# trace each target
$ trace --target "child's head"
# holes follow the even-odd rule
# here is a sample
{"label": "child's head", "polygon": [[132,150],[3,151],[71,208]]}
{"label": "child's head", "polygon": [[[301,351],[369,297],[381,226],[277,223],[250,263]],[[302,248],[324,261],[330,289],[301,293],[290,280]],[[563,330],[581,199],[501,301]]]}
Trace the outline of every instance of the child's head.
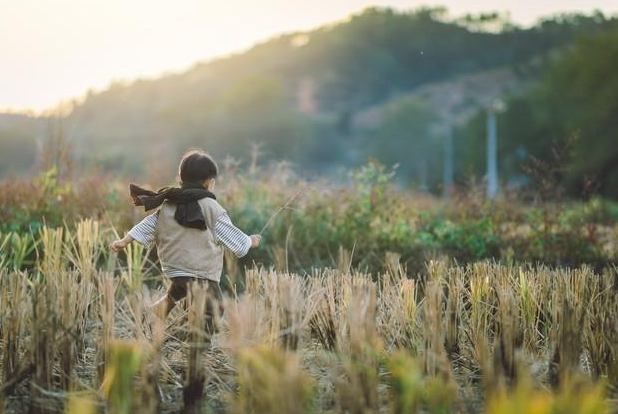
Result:
{"label": "child's head", "polygon": [[190,150],[183,155],[179,165],[179,174],[181,183],[193,182],[202,184],[213,183],[218,174],[218,167],[212,157],[202,150],[193,149],[195,150]]}

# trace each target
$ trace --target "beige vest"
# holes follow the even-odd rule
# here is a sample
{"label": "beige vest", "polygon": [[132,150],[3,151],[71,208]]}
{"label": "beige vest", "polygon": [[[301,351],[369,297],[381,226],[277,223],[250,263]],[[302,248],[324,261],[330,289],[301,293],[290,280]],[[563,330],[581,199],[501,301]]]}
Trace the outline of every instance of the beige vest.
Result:
{"label": "beige vest", "polygon": [[216,241],[214,230],[214,226],[219,216],[226,211],[214,199],[204,198],[198,201],[206,223],[207,229],[203,230],[188,228],[184,227],[177,223],[174,217],[176,206],[168,202],[164,202],[159,211],[156,230],[156,239],[159,259],[164,272],[170,269],[182,270],[193,274],[219,283],[223,266],[223,259],[224,253],[223,246]]}

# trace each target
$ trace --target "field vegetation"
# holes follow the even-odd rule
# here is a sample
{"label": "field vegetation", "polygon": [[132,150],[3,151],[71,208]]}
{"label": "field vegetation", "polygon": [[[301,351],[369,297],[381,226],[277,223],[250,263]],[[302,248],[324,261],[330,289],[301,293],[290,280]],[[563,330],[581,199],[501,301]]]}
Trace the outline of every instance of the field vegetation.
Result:
{"label": "field vegetation", "polygon": [[[371,7],[342,21],[308,31],[283,34],[241,53],[197,64],[184,72],[109,86],[41,115],[0,114],[0,413],[133,414],[182,413],[274,414],[279,413],[392,414],[606,414],[618,412],[618,120],[618,18],[599,13],[554,15],[522,28],[496,13],[455,17],[440,7],[407,11]],[[145,216],[129,202],[128,176],[154,188],[170,184],[177,156],[192,146],[206,147],[221,164],[216,189],[218,199],[241,230],[264,236],[263,244],[241,260],[225,252],[222,312],[215,316],[216,334],[206,333],[205,309],[210,296],[202,285],[193,285],[187,298],[164,320],[152,308],[171,282],[159,272],[156,249],[133,244],[120,254],[109,253],[107,246]],[[505,109],[496,115],[501,194],[489,201],[481,178],[487,173],[488,110]],[[249,157],[245,164],[229,157]]]}
{"label": "field vegetation", "polygon": [[[265,234],[265,246],[254,253],[240,267],[256,263],[306,274],[311,268],[335,266],[341,250],[350,252],[353,267],[363,271],[378,272],[385,268],[384,253],[398,253],[411,276],[423,270],[425,261],[446,256],[463,264],[485,259],[575,267],[586,264],[597,270],[616,262],[618,255],[618,204],[601,198],[591,198],[586,201],[557,201],[552,198],[558,185],[550,181],[551,195],[535,192],[533,197],[522,192],[506,192],[501,199],[491,202],[486,201],[482,186],[471,186],[442,199],[402,190],[393,183],[395,171],[373,162],[349,174],[349,186],[333,186],[325,180],[308,182],[301,179],[284,162],[264,169],[254,165],[241,174],[236,163],[227,164],[217,188],[218,197],[240,228],[257,233],[279,207],[294,199],[270,224]],[[18,262],[20,268],[34,263],[43,227],[74,229],[78,221],[87,218],[97,219],[106,230],[112,227],[122,234],[144,215],[131,205],[126,183],[104,176],[84,176],[71,180],[53,168],[33,179],[0,181],[0,231],[11,260]],[[104,237],[108,240],[114,235],[107,230]]]}
{"label": "field vegetation", "polygon": [[241,175],[233,164],[226,167],[216,194],[239,226],[257,233],[280,206],[293,199],[264,232],[265,245],[240,262],[226,254],[224,313],[217,318],[218,333],[209,338],[204,331],[205,290],[196,285],[186,302],[162,322],[149,305],[161,296],[168,281],[157,271],[155,253],[135,244],[120,257],[106,252],[107,243],[142,216],[129,203],[125,185],[99,177],[72,179],[52,169],[31,181],[6,181],[1,184],[0,294],[0,412],[129,413],[184,412],[269,413],[611,413],[615,404],[618,369],[617,211],[616,204],[600,199],[570,203],[545,200],[524,204],[508,193],[497,202],[487,202],[473,190],[442,200],[403,191],[392,185],[392,173],[374,162],[351,174],[349,187],[335,189],[322,182],[304,182],[282,164],[263,170],[254,165]]}

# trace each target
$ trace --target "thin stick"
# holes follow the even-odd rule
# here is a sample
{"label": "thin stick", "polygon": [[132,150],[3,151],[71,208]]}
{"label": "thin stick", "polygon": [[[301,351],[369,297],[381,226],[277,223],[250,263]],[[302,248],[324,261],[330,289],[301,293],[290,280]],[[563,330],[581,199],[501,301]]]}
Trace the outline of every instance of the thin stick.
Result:
{"label": "thin stick", "polygon": [[289,208],[300,196],[304,192],[311,187],[307,186],[302,188],[295,194],[287,200],[285,204],[283,205],[277,210],[272,214],[262,229],[259,233],[260,237],[264,232],[270,225],[277,216],[283,211]]}

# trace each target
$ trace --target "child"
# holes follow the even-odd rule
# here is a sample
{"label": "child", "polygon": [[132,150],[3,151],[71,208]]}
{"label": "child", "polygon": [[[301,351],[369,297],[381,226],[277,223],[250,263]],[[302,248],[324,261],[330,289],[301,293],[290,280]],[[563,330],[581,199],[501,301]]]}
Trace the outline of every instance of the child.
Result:
{"label": "child", "polygon": [[[257,235],[248,236],[234,226],[226,212],[218,203],[213,192],[219,168],[212,158],[202,150],[191,150],[182,157],[179,167],[181,188],[164,188],[155,193],[131,184],[130,191],[135,205],[144,206],[146,211],[159,207],[157,211],[147,217],[131,229],[125,237],[110,244],[110,250],[117,253],[134,240],[146,247],[155,241],[163,272],[170,278],[172,283],[166,294],[155,306],[160,315],[167,315],[177,302],[186,296],[189,284],[195,281],[203,281],[207,283],[209,295],[220,303],[221,295],[219,283],[223,266],[223,245],[240,257],[246,255],[250,248],[255,248],[260,244],[261,236]],[[213,331],[213,316],[214,310],[209,299],[207,306],[207,329]]]}

